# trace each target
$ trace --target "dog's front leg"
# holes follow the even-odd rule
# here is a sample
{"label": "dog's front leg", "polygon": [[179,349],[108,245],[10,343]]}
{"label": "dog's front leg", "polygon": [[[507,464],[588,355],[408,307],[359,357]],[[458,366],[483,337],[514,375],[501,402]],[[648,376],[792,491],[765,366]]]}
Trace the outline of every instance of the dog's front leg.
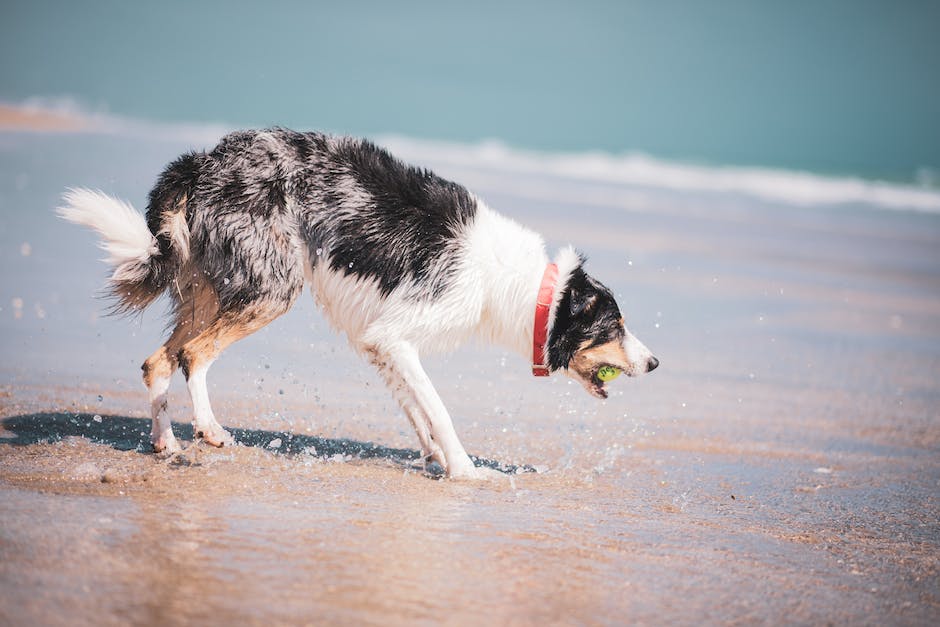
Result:
{"label": "dog's front leg", "polygon": [[450,478],[475,477],[479,474],[456,435],[450,416],[422,366],[417,352],[411,344],[400,342],[387,346],[377,347],[369,351],[373,362],[382,373],[393,393],[414,426],[425,453],[439,462]]}
{"label": "dog's front leg", "polygon": [[415,430],[421,446],[421,460],[424,465],[431,461],[436,461],[446,472],[447,462],[441,449],[433,439],[431,435],[431,426],[429,418],[419,406],[411,389],[398,369],[394,367],[393,362],[382,352],[376,349],[371,349],[367,351],[371,363],[376,366],[396,400],[402,408]]}

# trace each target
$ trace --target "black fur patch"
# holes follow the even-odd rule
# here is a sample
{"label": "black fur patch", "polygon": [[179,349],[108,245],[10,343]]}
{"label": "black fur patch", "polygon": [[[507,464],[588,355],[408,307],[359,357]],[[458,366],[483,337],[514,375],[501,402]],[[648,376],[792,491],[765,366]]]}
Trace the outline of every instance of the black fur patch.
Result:
{"label": "black fur patch", "polygon": [[[148,227],[152,233],[158,234],[162,228],[163,213],[176,209],[184,199],[194,196],[202,168],[206,161],[206,154],[191,152],[181,156],[169,164],[161,174],[149,195],[149,201],[146,215]],[[161,243],[161,253],[165,253],[165,245]],[[163,237],[163,242],[168,239]]]}
{"label": "black fur patch", "polygon": [[622,317],[613,295],[605,286],[578,267],[574,270],[558,303],[554,321],[548,340],[548,364],[552,371],[567,367],[574,355],[587,340],[590,346],[600,345],[614,340],[621,340],[625,334],[621,321]]}
{"label": "black fur patch", "polygon": [[455,264],[444,262],[445,258],[459,251],[460,231],[475,215],[476,203],[464,187],[442,179],[429,171],[407,166],[370,142],[343,137],[334,144],[319,186],[312,186],[313,197],[304,206],[309,219],[302,221],[308,225],[307,238],[313,261],[317,261],[316,250],[328,256],[332,270],[376,280],[384,296],[407,280],[419,287],[422,296],[437,296],[446,285]]}

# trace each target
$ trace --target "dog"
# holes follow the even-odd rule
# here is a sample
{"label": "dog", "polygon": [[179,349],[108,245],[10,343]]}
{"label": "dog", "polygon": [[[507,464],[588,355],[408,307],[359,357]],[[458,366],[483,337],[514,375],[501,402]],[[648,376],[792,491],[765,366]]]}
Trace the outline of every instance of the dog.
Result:
{"label": "dog", "polygon": [[125,202],[88,188],[67,190],[59,216],[98,231],[113,271],[108,284],[115,314],[140,312],[165,292],[173,304],[169,338],[141,366],[152,413],[151,442],[156,453],[170,454],[181,450],[171,428],[166,399],[172,373],[181,368],[194,405],[194,435],[219,448],[234,442],[212,414],[206,383],[207,370],[227,346],[265,326],[288,310],[307,284],[330,322],[379,372],[415,429],[425,462],[436,461],[452,479],[482,477],[460,442],[448,413],[420,362],[422,353],[453,349],[473,336],[516,350],[532,362],[533,375],[542,376],[563,371],[596,397],[607,398],[606,382],[598,374],[606,365],[633,377],[656,369],[659,360],[628,331],[611,291],[583,270],[585,259],[568,246],[550,262],[540,236],[496,212],[462,186],[404,163],[368,140],[277,128],[231,132],[211,151],[185,153],[166,167],[150,192],[146,218]]}

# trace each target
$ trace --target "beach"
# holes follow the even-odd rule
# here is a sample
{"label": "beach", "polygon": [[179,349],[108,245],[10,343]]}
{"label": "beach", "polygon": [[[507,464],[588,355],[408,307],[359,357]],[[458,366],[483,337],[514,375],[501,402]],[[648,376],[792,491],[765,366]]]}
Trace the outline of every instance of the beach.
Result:
{"label": "beach", "polygon": [[417,438],[376,373],[333,332],[307,293],[289,314],[229,349],[208,375],[215,413],[239,445],[218,450],[192,441],[189,398],[179,373],[170,388],[170,411],[186,451],[167,461],[149,452],[149,409],[139,365],[162,342],[162,301],[137,318],[108,318],[100,295],[107,273],[93,234],[57,219],[54,212],[66,187],[97,187],[142,208],[162,166],[185,150],[210,148],[216,128],[44,121],[10,114],[0,129],[0,597],[0,624],[602,624],[936,624],[940,619],[940,213],[940,191],[901,185],[654,165],[630,159],[531,157],[491,144],[461,146],[379,137],[395,153],[467,186],[498,211],[542,234],[550,251],[570,243],[588,256],[587,269],[613,290],[632,330],[662,362],[649,376],[613,381],[609,400],[597,401],[564,376],[534,379],[524,358],[497,347],[475,345],[424,360],[469,454],[504,472],[501,479],[476,483],[445,480],[415,465]]}

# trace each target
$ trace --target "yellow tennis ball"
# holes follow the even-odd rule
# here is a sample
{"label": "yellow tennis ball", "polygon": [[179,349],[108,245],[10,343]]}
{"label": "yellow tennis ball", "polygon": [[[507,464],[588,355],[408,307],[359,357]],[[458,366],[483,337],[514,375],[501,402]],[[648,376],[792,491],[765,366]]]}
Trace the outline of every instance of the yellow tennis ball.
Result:
{"label": "yellow tennis ball", "polygon": [[598,379],[603,382],[607,382],[612,380],[618,377],[621,373],[621,369],[611,366],[604,366],[600,368],[597,374]]}

